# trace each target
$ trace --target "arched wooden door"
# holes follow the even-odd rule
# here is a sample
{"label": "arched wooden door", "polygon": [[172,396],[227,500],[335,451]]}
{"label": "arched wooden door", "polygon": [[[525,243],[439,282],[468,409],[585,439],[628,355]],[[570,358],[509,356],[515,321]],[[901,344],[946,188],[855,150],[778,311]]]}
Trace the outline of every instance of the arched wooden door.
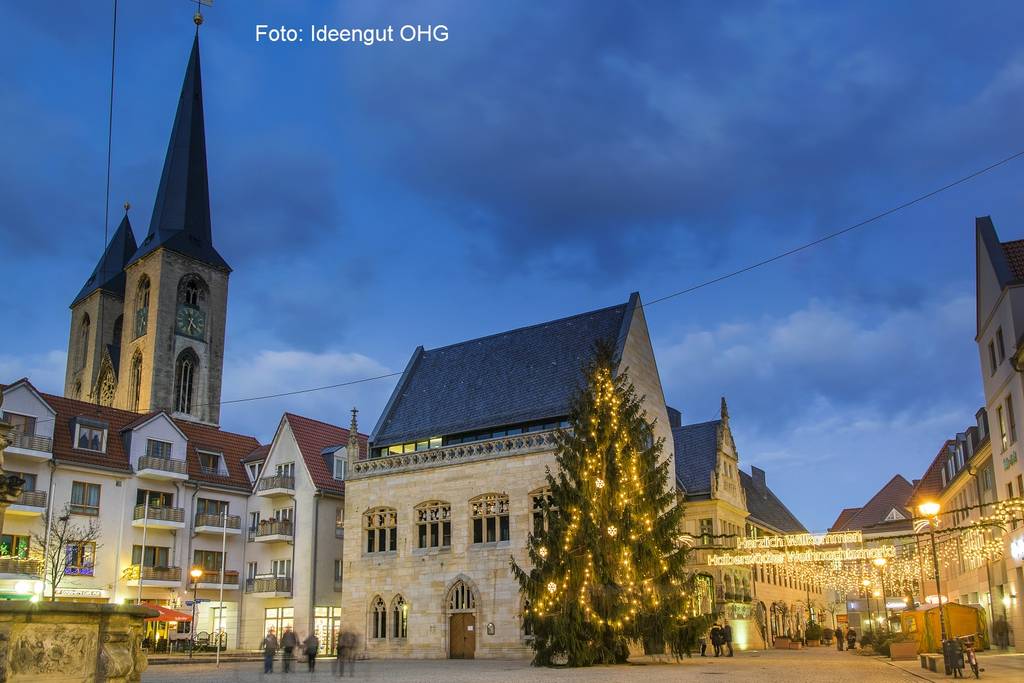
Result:
{"label": "arched wooden door", "polygon": [[449,624],[448,637],[449,646],[447,655],[452,659],[473,659],[475,655],[476,633],[475,597],[470,587],[459,580],[451,589],[447,597],[447,608]]}

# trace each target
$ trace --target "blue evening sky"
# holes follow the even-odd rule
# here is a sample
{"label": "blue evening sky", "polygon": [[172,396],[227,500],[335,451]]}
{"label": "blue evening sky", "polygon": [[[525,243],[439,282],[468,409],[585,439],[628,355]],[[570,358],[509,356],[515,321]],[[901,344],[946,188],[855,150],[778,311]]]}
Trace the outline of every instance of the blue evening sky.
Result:
{"label": "blue evening sky", "polygon": [[[1019,3],[816,3],[268,2],[217,0],[202,30],[202,56],[215,243],[232,266],[224,400],[320,385],[401,370],[416,344],[433,347],[624,301],[633,289],[651,300],[854,222],[1024,148],[1024,54],[1019,35],[1024,13]],[[647,314],[668,399],[691,423],[715,418],[723,393],[729,401],[741,464],[765,467],[769,483],[810,529],[825,529],[843,506],[859,505],[896,472],[918,478],[945,439],[968,426],[982,401],[974,333],[974,216],[991,214],[1003,240],[1023,237],[1022,160],[906,211],[799,256],[649,308]],[[0,355],[0,382],[27,375],[43,390],[61,393],[70,304],[102,251],[110,24],[108,3],[12,3],[4,12],[0,239],[4,250],[4,332]],[[138,239],[144,238],[193,30],[186,0],[121,0],[111,202],[113,228],[127,199]],[[268,439],[285,409],[342,424],[355,403],[369,431],[395,382],[388,380],[331,391],[224,407],[222,426]],[[451,36],[445,44],[333,45],[255,43],[256,23],[347,27],[445,23]]]}

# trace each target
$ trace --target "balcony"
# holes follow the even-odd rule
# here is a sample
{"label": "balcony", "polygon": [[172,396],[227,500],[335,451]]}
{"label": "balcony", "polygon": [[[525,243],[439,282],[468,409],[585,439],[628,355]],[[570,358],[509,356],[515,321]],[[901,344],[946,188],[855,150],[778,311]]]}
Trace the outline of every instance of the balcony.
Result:
{"label": "balcony", "polygon": [[138,461],[137,468],[137,477],[166,481],[180,481],[188,479],[186,462],[182,460],[152,456],[141,456]]}
{"label": "balcony", "polygon": [[257,486],[256,495],[269,497],[276,496],[290,496],[294,494],[294,476],[288,475],[274,475],[276,476],[263,477],[259,479]]}
{"label": "balcony", "polygon": [[[195,585],[195,588],[219,590],[221,588],[220,575],[220,570],[214,571],[204,571],[203,575]],[[239,590],[239,572],[228,570],[224,572],[223,590]],[[190,581],[189,588],[194,587]]]}
{"label": "balcony", "polygon": [[47,503],[47,491],[23,491],[18,497],[7,509],[7,515],[28,516],[37,516],[42,515],[45,511]]}
{"label": "balcony", "polygon": [[241,532],[241,518],[236,515],[229,515],[225,516],[213,514],[197,514],[194,523],[194,531],[197,533],[203,533],[217,535],[222,535],[225,531],[229,535],[239,535]]}
{"label": "balcony", "polygon": [[251,542],[291,542],[293,539],[293,526],[291,520],[264,520],[259,523],[258,527],[248,529],[248,540]]}
{"label": "balcony", "polygon": [[18,455],[38,461],[48,461],[52,459],[52,439],[48,437],[25,434],[17,431],[13,431],[8,434],[10,444],[4,451],[6,455]]}
{"label": "balcony", "polygon": [[291,577],[271,577],[258,577],[246,580],[245,589],[245,593],[258,598],[291,597],[291,593],[292,581]]}
{"label": "balcony", "polygon": [[42,569],[41,563],[37,560],[26,559],[10,557],[0,557],[0,578],[13,578],[40,577]]}
{"label": "balcony", "polygon": [[126,580],[126,585],[130,587],[138,587],[141,581],[144,586],[158,587],[177,588],[181,586],[182,571],[180,567],[160,567],[142,566],[136,564],[126,567],[122,574],[122,579]]}
{"label": "balcony", "polygon": [[151,507],[147,509],[145,505],[135,505],[132,524],[136,528],[147,527],[151,529],[184,529],[185,525],[184,518],[184,509],[168,507]]}

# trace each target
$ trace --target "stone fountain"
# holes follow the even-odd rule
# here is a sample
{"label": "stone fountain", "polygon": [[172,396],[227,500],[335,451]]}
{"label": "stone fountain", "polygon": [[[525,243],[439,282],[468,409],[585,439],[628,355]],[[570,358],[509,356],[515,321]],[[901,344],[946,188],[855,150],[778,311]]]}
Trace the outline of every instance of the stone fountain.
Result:
{"label": "stone fountain", "polygon": [[[141,646],[145,618],[157,616],[157,611],[144,607],[104,604],[16,601],[0,601],[0,681],[15,683],[22,681],[72,683],[137,682],[148,664]],[[20,495],[24,480],[4,470],[4,450],[10,443],[11,425],[0,420],[0,532],[2,532],[6,509]]]}

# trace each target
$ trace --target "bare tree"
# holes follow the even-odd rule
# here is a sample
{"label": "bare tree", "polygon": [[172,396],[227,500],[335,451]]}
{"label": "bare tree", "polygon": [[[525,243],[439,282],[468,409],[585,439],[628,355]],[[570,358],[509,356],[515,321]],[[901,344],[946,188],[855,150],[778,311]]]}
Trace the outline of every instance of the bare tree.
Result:
{"label": "bare tree", "polygon": [[43,579],[50,584],[50,601],[55,601],[56,591],[61,581],[67,576],[82,575],[91,576],[96,556],[96,552],[99,547],[100,525],[93,517],[85,524],[74,523],[69,504],[65,506],[60,514],[49,520],[49,534],[47,539],[46,528],[41,532],[33,532],[33,538],[35,550],[34,554],[43,567]]}

